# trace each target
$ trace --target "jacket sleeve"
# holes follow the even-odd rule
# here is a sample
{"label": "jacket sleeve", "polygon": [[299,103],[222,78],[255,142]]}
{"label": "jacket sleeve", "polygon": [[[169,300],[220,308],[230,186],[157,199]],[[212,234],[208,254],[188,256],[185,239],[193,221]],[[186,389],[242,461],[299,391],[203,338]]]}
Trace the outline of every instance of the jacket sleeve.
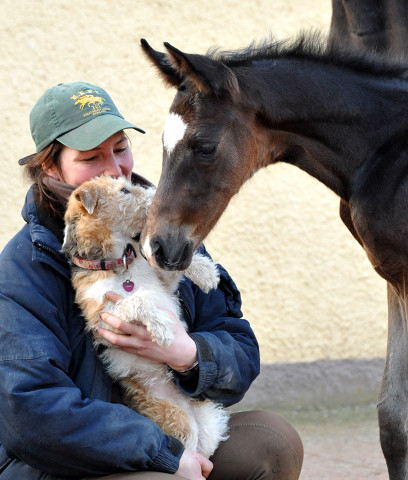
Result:
{"label": "jacket sleeve", "polygon": [[[185,393],[191,396],[203,399],[210,399],[225,406],[231,405],[240,401],[260,371],[260,359],[258,343],[248,321],[242,318],[240,293],[231,277],[221,265],[217,265],[220,273],[220,282],[218,288],[206,294],[187,279],[181,284],[179,292],[185,312],[186,321],[190,328],[190,335],[196,343],[198,352],[199,369],[188,377],[177,375],[177,382],[180,389]],[[200,252],[209,255],[202,246]]]}
{"label": "jacket sleeve", "polygon": [[[102,400],[96,395],[85,396],[74,380],[78,366],[73,364],[73,352],[77,349],[82,349],[85,355],[97,361],[96,356],[85,349],[92,349],[92,344],[84,340],[88,335],[78,328],[77,336],[67,335],[68,312],[71,301],[67,292],[70,287],[70,282],[49,266],[41,262],[27,262],[28,255],[21,254],[22,244],[14,244],[12,255],[7,247],[0,260],[0,443],[10,458],[18,458],[34,468],[58,476],[84,477],[91,475],[106,475],[121,471],[152,470],[174,473],[178,467],[183,448],[178,440],[165,435],[155,423],[120,404],[114,404]],[[89,391],[96,384],[95,371],[89,374]]]}

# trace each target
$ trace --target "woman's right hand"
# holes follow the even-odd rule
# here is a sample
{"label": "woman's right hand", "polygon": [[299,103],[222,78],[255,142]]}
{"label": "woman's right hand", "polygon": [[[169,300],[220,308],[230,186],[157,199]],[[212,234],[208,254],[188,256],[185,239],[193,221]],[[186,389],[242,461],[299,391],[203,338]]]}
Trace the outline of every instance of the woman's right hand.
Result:
{"label": "woman's right hand", "polygon": [[[126,352],[160,363],[165,363],[171,368],[177,371],[186,369],[192,365],[198,358],[196,343],[188,334],[182,323],[177,319],[173,312],[159,307],[159,309],[165,311],[172,321],[172,327],[174,338],[171,345],[165,348],[159,345],[152,337],[145,325],[138,323],[129,323],[107,312],[103,312],[99,315],[103,321],[115,329],[120,331],[120,333],[116,333],[110,330],[100,327],[98,333],[106,340]],[[113,292],[107,292],[105,295],[106,299],[114,303],[122,299],[122,296]]]}
{"label": "woman's right hand", "polygon": [[185,478],[189,480],[202,480],[208,477],[211,472],[213,468],[212,462],[200,454],[189,450],[185,450],[182,455],[180,459],[179,469],[174,474]]}

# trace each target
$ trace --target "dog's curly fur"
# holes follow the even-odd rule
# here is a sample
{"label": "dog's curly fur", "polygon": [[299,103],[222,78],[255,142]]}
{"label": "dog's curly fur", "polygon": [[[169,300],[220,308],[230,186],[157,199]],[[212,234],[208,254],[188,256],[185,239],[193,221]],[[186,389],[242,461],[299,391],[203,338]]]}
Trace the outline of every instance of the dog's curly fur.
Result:
{"label": "dog's curly fur", "polygon": [[[186,448],[199,452],[208,458],[227,435],[228,414],[222,407],[208,400],[200,401],[191,398],[181,392],[174,383],[172,371],[164,364],[157,363],[120,350],[102,338],[97,331],[98,325],[114,330],[100,319],[100,312],[107,311],[128,322],[136,322],[146,325],[154,341],[164,348],[173,342],[172,319],[162,308],[172,311],[177,318],[181,318],[179,302],[174,293],[182,277],[181,272],[166,272],[150,267],[141,254],[137,237],[144,225],[155,189],[130,184],[123,176],[117,179],[104,176],[85,182],[73,192],[69,200],[65,217],[65,237],[62,249],[68,258],[105,259],[121,258],[126,246],[131,243],[136,252],[136,259],[129,265],[127,274],[123,266],[110,270],[88,270],[72,265],[72,281],[76,294],[76,300],[84,315],[87,329],[93,332],[95,345],[107,346],[101,355],[110,375],[121,384],[125,393],[124,400],[129,407],[156,422],[165,433],[179,439]],[[208,257],[195,253],[192,264],[183,274],[207,292],[218,285],[219,275],[216,266]],[[125,298],[115,304],[106,300],[104,296],[109,290],[118,293]],[[129,293],[123,289],[123,283],[130,276],[135,285],[133,291]]]}

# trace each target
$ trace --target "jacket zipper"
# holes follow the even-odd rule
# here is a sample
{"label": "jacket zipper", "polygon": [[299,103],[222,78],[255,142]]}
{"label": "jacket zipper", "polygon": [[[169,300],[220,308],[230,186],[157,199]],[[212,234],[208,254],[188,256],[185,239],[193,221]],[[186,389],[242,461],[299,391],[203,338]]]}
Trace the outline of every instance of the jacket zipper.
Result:
{"label": "jacket zipper", "polygon": [[34,246],[38,248],[40,250],[45,251],[48,253],[52,254],[52,256],[58,260],[63,263],[66,263],[66,260],[62,258],[51,248],[37,241],[34,241]]}

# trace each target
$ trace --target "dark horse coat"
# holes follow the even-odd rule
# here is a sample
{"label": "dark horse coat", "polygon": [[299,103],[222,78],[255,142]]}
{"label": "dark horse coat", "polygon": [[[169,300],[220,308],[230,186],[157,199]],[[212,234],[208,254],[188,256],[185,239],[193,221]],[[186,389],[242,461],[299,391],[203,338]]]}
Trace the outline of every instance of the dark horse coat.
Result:
{"label": "dark horse coat", "polygon": [[[408,3],[404,0],[332,0],[332,15],[329,38],[329,43],[340,48],[346,46],[363,51],[387,52],[406,59],[408,52]],[[399,406],[397,400],[399,396],[397,389],[393,388],[392,384],[405,384],[407,380],[407,344],[406,323],[407,319],[406,306],[406,295],[396,295],[394,291],[389,284],[388,297],[389,301],[389,333],[387,363],[384,374],[378,411],[380,426],[382,447],[386,458],[391,479],[407,478],[407,438],[405,433],[399,433],[393,434],[389,426],[397,422],[400,426],[394,430],[403,430],[406,419],[406,408]],[[340,214],[342,219],[359,242],[364,245],[354,229],[351,206],[342,199],[340,205]],[[382,399],[388,396],[388,391],[394,391],[394,399],[391,403],[390,412],[382,406]],[[402,341],[398,342],[397,338],[401,331],[404,332]],[[396,355],[399,362],[390,358]],[[400,364],[393,368],[392,363]],[[406,142],[402,139],[403,143],[402,148]],[[402,387],[405,392],[407,387]],[[393,378],[395,374],[399,375]]]}
{"label": "dark horse coat", "polygon": [[293,45],[277,44],[253,45],[244,51],[213,53],[206,55],[186,54],[166,43],[167,53],[156,52],[143,40],[144,51],[168,84],[177,88],[163,134],[164,150],[162,174],[141,241],[146,255],[151,262],[165,269],[183,269],[188,266],[193,251],[215,225],[231,198],[258,169],[280,161],[299,167],[323,183],[340,197],[342,218],[354,236],[363,247],[375,269],[388,283],[389,313],[389,333],[387,357],[378,408],[381,442],[391,480],[408,479],[408,439],[405,425],[408,419],[408,245],[408,97],[407,64],[391,64],[379,57],[346,53],[332,42],[330,49],[312,39],[301,38]]}
{"label": "dark horse coat", "polygon": [[404,0],[332,0],[332,14],[329,40],[335,42],[355,48],[372,49],[379,51],[391,50],[398,53],[408,52],[408,2]]}

